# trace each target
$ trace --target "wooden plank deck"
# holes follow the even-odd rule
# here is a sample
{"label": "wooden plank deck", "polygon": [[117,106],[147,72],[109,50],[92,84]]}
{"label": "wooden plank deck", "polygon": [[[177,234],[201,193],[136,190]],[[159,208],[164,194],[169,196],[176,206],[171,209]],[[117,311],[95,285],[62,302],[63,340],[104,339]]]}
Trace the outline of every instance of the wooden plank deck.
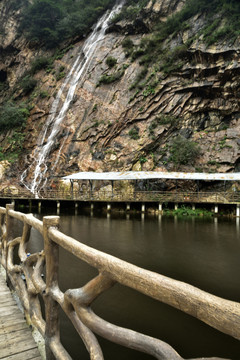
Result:
{"label": "wooden plank deck", "polygon": [[1,275],[0,276],[0,359],[9,360],[42,360],[37,345],[33,339],[30,328],[27,325],[23,315],[17,306],[17,305],[11,294],[11,293]]}

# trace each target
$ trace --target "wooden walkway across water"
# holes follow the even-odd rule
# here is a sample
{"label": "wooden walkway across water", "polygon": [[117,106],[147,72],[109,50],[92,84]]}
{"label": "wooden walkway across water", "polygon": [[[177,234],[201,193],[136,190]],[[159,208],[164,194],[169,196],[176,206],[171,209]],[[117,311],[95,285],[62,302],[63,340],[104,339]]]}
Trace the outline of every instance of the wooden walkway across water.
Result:
{"label": "wooden walkway across water", "polygon": [[[143,214],[146,210],[145,206],[152,206],[157,208],[156,212],[161,213],[167,208],[169,204],[176,209],[181,205],[191,206],[194,211],[196,206],[207,205],[212,206],[212,211],[218,215],[218,205],[230,206],[230,212],[240,218],[240,192],[192,192],[186,191],[182,192],[150,191],[135,191],[131,193],[114,191],[92,191],[88,190],[82,191],[72,190],[74,191],[48,190],[39,191],[36,195],[24,189],[14,194],[8,189],[0,192],[0,200],[6,201],[10,201],[18,206],[20,204],[26,205],[28,201],[30,210],[34,206],[38,206],[39,212],[41,212],[41,206],[49,202],[56,202],[58,214],[60,210],[60,202],[73,202],[76,210],[79,207],[90,207],[92,212],[96,204],[96,208],[105,208],[109,213],[114,207],[123,209],[125,205],[126,211],[135,210],[141,206],[141,211]],[[235,206],[236,210],[232,211],[232,206]]]}
{"label": "wooden walkway across water", "polygon": [[38,360],[42,359],[39,352],[37,345],[34,340],[32,336],[31,331],[26,322],[23,315],[12,296],[11,292],[7,286],[5,281],[0,274],[0,359],[9,360]]}
{"label": "wooden walkway across water", "polygon": [[176,191],[172,192],[162,191],[135,191],[131,193],[122,191],[123,192],[115,191],[106,191],[102,190],[96,191],[80,191],[42,190],[35,194],[23,189],[15,193],[6,188],[5,190],[0,192],[0,199],[23,200],[33,200],[40,201],[44,200],[53,201],[68,201],[91,202],[123,202],[127,203],[142,202],[158,202],[162,203],[166,202],[177,203],[195,203],[240,204],[240,192],[206,192]]}

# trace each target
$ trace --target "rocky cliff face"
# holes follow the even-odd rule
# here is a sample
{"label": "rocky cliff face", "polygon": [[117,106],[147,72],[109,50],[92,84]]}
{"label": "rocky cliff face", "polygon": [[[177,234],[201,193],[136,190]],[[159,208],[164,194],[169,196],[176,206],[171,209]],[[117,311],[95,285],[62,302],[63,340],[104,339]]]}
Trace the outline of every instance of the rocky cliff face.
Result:
{"label": "rocky cliff face", "polygon": [[[86,75],[79,81],[74,97],[63,121],[46,163],[48,168],[47,176],[61,176],[80,171],[141,170],[161,170],[206,171],[227,172],[240,170],[240,121],[239,110],[240,44],[238,38],[232,45],[228,42],[220,42],[207,46],[202,36],[196,36],[205,24],[205,17],[200,14],[191,19],[188,27],[165,41],[163,45],[163,52],[169,49],[167,55],[172,68],[168,70],[151,65],[141,81],[142,67],[137,59],[133,61],[124,45],[124,41],[136,47],[152,32],[154,23],[164,21],[171,14],[180,10],[186,1],[157,0],[149,2],[143,12],[133,21],[123,21],[111,26],[89,65]],[[51,56],[53,52],[35,48],[33,44],[29,44],[22,36],[16,35],[16,30],[19,13],[7,8],[7,1],[1,1],[2,34],[0,40],[0,81],[6,85],[0,96],[3,103],[11,95],[17,100],[26,101],[30,99],[32,107],[27,123],[22,153],[8,174],[13,176],[11,181],[33,163],[39,135],[47,120],[52,102],[83,46],[83,41],[70,45],[65,43],[51,69],[38,71],[34,76],[38,84],[31,93],[26,95],[17,85],[20,77],[30,68],[32,60],[40,56]],[[198,144],[198,156],[186,163],[174,161],[172,144],[179,137],[191,145],[193,141]],[[1,137],[2,147],[6,146],[6,136],[12,135],[4,133]],[[33,173],[32,169],[26,176],[25,181],[30,182]],[[141,87],[134,87],[137,78]],[[109,57],[114,58],[113,65],[109,62]],[[62,103],[66,96],[66,90],[62,95]],[[180,52],[176,58],[176,51]]]}

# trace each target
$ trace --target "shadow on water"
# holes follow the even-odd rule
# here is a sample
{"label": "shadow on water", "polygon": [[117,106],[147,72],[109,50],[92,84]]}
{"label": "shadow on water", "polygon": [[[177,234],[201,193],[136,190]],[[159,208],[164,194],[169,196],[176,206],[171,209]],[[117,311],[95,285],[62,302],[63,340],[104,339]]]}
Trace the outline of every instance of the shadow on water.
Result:
{"label": "shadow on water", "polygon": [[[97,216],[66,214],[61,214],[60,229],[68,235],[88,245],[144,268],[191,284],[216,295],[239,302],[240,296],[239,278],[240,268],[240,253],[239,222],[234,219],[220,218],[180,217],[152,217],[137,215],[106,216],[101,215]],[[172,346],[185,358],[218,356],[236,360],[240,359],[240,342],[215,330],[195,319],[177,310],[120,285],[116,285],[103,294],[94,302],[93,309],[100,316],[114,324],[136,330],[155,337],[167,342]],[[60,286],[63,291],[67,289],[80,287],[95,276],[97,271],[61,249],[60,254]],[[90,359],[81,340],[63,313],[61,334],[63,343],[74,359]],[[103,339],[99,339],[106,360],[118,360],[122,359],[137,360],[153,359],[150,356],[112,344]],[[39,245],[35,233],[32,250],[36,250]]]}

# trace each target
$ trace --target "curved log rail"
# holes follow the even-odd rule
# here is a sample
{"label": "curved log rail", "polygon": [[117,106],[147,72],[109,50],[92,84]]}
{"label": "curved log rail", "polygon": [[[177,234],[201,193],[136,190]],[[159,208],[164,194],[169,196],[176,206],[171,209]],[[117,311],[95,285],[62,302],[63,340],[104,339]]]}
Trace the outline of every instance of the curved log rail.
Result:
{"label": "curved log rail", "polygon": [[169,202],[178,203],[203,203],[226,204],[240,204],[240,192],[190,192],[186,191],[184,192],[172,192],[150,191],[138,191],[129,193],[116,191],[106,191],[102,190],[96,191],[84,190],[86,191],[52,190],[42,190],[37,193],[39,194],[34,194],[24,189],[13,194],[10,189],[6,189],[0,192],[0,198],[18,199],[57,200],[91,201],[137,202],[154,202],[165,203]]}
{"label": "curved log rail", "polygon": [[[89,353],[90,359],[99,360],[103,359],[102,351],[95,335],[95,333],[115,343],[150,354],[157,359],[168,360],[183,359],[171,346],[162,341],[110,323],[97,316],[91,308],[92,302],[105,291],[118,283],[136,290],[148,296],[172,306],[193,316],[224,333],[240,340],[240,303],[231,301],[215,296],[190,285],[141,268],[85,245],[59,231],[59,216],[45,216],[42,222],[30,214],[24,214],[13,210],[13,205],[7,205],[5,209],[0,206],[0,224],[1,232],[0,249],[1,263],[7,272],[8,280],[17,292],[25,310],[26,317],[39,331],[45,338],[47,359],[67,360],[71,358],[60,342],[59,307],[61,307],[71,321],[85,345]],[[98,270],[99,274],[84,286],[78,289],[69,289],[64,293],[60,290],[58,282],[58,258],[59,246]],[[27,246],[32,228],[37,229],[42,235],[44,239],[44,248],[40,253],[27,254]],[[12,234],[14,218],[23,223],[22,236],[14,238]],[[44,321],[39,300],[39,296],[42,296],[45,304],[45,319]],[[17,246],[20,265],[14,262],[14,250]],[[41,279],[45,266],[46,280]]]}

